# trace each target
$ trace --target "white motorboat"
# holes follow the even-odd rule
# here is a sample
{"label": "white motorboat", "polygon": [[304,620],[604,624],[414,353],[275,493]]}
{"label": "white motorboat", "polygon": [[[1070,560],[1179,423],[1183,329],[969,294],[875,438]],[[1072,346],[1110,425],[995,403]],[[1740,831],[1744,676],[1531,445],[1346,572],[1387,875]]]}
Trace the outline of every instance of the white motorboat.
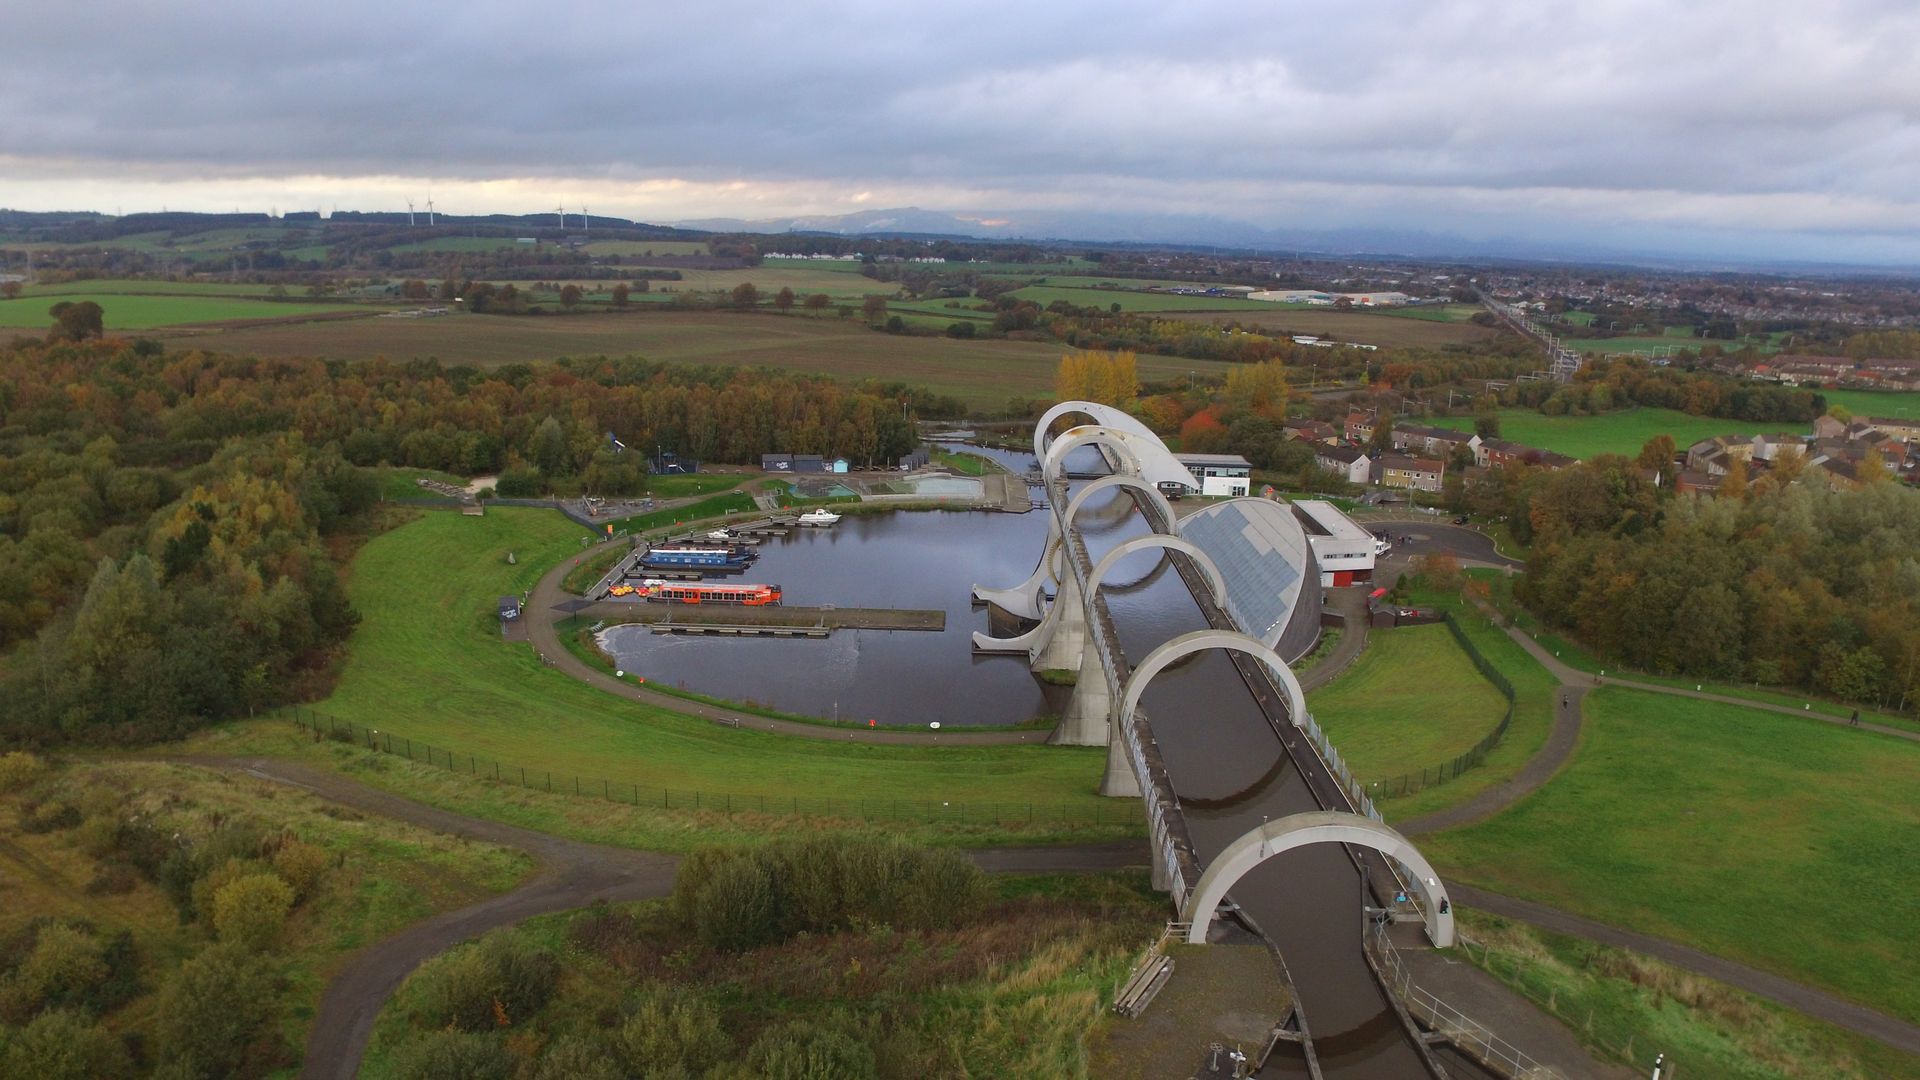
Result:
{"label": "white motorboat", "polygon": [[830,511],[824,508],[816,508],[800,515],[797,522],[804,526],[814,526],[821,527],[830,526],[841,520],[842,515]]}

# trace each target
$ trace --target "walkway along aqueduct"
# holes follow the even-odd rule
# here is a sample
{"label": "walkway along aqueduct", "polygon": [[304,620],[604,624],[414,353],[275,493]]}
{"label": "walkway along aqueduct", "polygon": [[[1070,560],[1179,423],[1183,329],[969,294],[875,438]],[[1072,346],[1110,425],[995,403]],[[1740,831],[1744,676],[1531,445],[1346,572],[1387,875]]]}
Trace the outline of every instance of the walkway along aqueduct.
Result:
{"label": "walkway along aqueduct", "polygon": [[[1199,867],[1174,793],[1139,701],[1157,674],[1184,657],[1209,649],[1235,650],[1263,663],[1279,686],[1292,724],[1304,730],[1311,722],[1299,682],[1270,640],[1251,635],[1241,626],[1191,632],[1163,643],[1132,668],[1122,654],[1099,590],[1116,564],[1131,553],[1158,548],[1169,558],[1187,560],[1205,579],[1215,607],[1231,612],[1234,589],[1262,589],[1265,582],[1228,579],[1204,547],[1181,534],[1180,523],[1158,485],[1191,482],[1191,475],[1149,429],[1125,412],[1095,403],[1069,400],[1043,414],[1035,429],[1034,448],[1053,513],[1045,551],[1029,579],[1009,589],[975,588],[975,597],[1038,624],[1015,638],[974,635],[974,647],[980,651],[1026,652],[1035,669],[1075,669],[1079,678],[1052,740],[1073,745],[1105,745],[1110,749],[1102,794],[1145,798],[1155,854],[1154,885],[1170,892],[1193,943],[1204,943],[1216,909],[1239,877],[1266,859],[1307,843],[1338,842],[1373,848],[1399,865],[1403,882],[1418,894],[1429,937],[1438,948],[1454,943],[1452,906],[1438,877],[1410,842],[1371,814],[1342,809],[1285,817],[1249,831],[1203,869]],[[1153,533],[1122,542],[1093,565],[1077,526],[1080,512],[1096,495],[1119,488],[1130,492]],[[1114,471],[1067,495],[1064,461],[1074,449],[1097,446]],[[1231,499],[1236,511],[1300,532],[1284,507],[1263,498]],[[1318,579],[1303,541],[1292,553],[1308,562],[1291,569],[1307,590]],[[1094,421],[1053,436],[1050,430],[1061,418],[1076,414]],[[1266,636],[1277,640],[1282,628],[1276,625]]]}

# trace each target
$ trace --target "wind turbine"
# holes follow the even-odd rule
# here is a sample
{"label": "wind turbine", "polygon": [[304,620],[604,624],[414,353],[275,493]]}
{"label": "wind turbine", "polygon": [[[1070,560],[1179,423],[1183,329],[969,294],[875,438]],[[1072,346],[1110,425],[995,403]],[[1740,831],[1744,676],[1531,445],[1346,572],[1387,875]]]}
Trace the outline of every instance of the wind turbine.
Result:
{"label": "wind turbine", "polygon": [[583,232],[590,230],[590,222],[588,214],[588,208],[583,204],[581,210],[583,221]]}
{"label": "wind turbine", "polygon": [[434,203],[430,193],[429,194],[426,205],[429,213],[429,223],[430,227],[434,225],[435,219]]}
{"label": "wind turbine", "polygon": [[559,227],[563,232],[565,228],[565,215],[564,206],[562,205],[556,208],[556,213],[559,218]]}
{"label": "wind turbine", "polygon": [[410,227],[414,225],[414,203],[410,198],[406,200],[409,210],[409,225]]}

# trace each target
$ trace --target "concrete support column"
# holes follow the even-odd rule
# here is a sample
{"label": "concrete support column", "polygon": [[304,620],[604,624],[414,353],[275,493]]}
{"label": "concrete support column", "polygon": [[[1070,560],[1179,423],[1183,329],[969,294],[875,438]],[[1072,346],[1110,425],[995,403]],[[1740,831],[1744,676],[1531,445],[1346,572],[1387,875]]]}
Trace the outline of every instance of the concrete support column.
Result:
{"label": "concrete support column", "polygon": [[1095,649],[1082,647],[1077,681],[1069,701],[1048,741],[1058,745],[1098,746],[1107,744],[1111,736],[1110,716],[1112,697],[1104,668]]}
{"label": "concrete support column", "polygon": [[[1054,623],[1049,639],[1031,656],[1033,670],[1080,670],[1082,655],[1087,649],[1087,632],[1085,606],[1078,580],[1069,567],[1063,567],[1059,579],[1059,590],[1047,617]],[[1071,553],[1062,548],[1063,558],[1071,558]]]}
{"label": "concrete support column", "polygon": [[1140,798],[1143,793],[1137,777],[1134,773],[1127,749],[1116,728],[1114,735],[1108,742],[1107,765],[1099,791],[1099,795],[1111,797]]}

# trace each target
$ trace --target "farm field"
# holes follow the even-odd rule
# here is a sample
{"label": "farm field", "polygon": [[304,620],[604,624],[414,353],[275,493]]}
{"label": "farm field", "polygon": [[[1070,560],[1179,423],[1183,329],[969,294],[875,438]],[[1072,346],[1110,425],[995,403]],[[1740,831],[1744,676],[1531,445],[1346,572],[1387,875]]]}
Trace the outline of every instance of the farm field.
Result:
{"label": "farm field", "polygon": [[[192,339],[199,347],[266,356],[315,356],[342,359],[439,357],[444,363],[486,366],[551,358],[640,355],[656,360],[721,365],[768,366],[859,380],[906,381],[978,406],[1002,406],[1010,396],[1051,397],[1062,344],[899,336],[875,332],[854,320],[766,314],[655,311],[629,314],[599,313],[560,317],[507,317],[452,315],[430,320],[383,319],[235,329]],[[1221,375],[1227,364],[1148,355],[1138,360],[1142,380],[1173,378],[1194,370],[1206,375]]]}
{"label": "farm field", "polygon": [[1060,300],[1079,306],[1106,309],[1117,303],[1126,312],[1184,312],[1257,311],[1261,302],[1238,299],[1198,296],[1181,296],[1159,293],[1110,289],[1072,288],[1049,285],[1036,285],[1019,289],[1009,295],[1045,306]]}
{"label": "farm field", "polygon": [[[178,281],[135,279],[108,279],[54,284],[28,284],[23,288],[21,300],[27,300],[40,296],[85,293],[95,297],[105,294],[121,295],[215,296],[265,298],[271,286],[263,284],[203,281]],[[299,288],[288,290],[298,295]]]}
{"label": "farm field", "polygon": [[1478,304],[1451,303],[1453,304],[1382,308],[1370,313],[1391,317],[1455,323],[1464,323],[1485,309]]}
{"label": "farm field", "polygon": [[1046,266],[1035,266],[1028,272],[993,275],[997,277],[1027,280],[1036,280],[1036,284],[1052,287],[1080,289],[1102,289],[1106,291],[1140,291],[1155,286],[1166,289],[1181,288],[1204,288],[1223,283],[1187,281],[1164,279],[1110,278],[1077,275],[1073,273],[1049,273]]}
{"label": "farm field", "polygon": [[75,291],[58,293],[50,292],[0,303],[0,329],[29,329],[40,333],[54,322],[47,309],[60,301],[93,301],[103,307],[106,333],[246,319],[266,319],[367,309],[339,303],[276,302],[217,296],[155,296]]}
{"label": "farm field", "polygon": [[1332,311],[1324,307],[1279,305],[1249,300],[1235,309],[1233,314],[1201,314],[1183,313],[1170,316],[1222,324],[1238,322],[1241,326],[1277,334],[1302,334],[1323,336],[1386,348],[1429,348],[1486,341],[1498,336],[1501,331],[1468,323],[1391,316],[1377,313]]}
{"label": "farm field", "polygon": [[1750,345],[1762,353],[1777,352],[1779,347],[1774,340],[1719,340],[1694,337],[1688,327],[1673,327],[1663,336],[1626,336],[1603,339],[1562,338],[1566,344],[1578,351],[1589,355],[1617,352],[1641,352],[1650,353],[1660,349],[1675,351],[1683,349],[1698,351],[1709,345],[1717,345],[1730,352]]}
{"label": "farm field", "polygon": [[[1770,431],[1810,431],[1810,425],[1767,424],[1692,415],[1674,410],[1637,407],[1596,416],[1547,416],[1530,409],[1500,409],[1501,438],[1583,459],[1607,453],[1635,456],[1648,439],[1663,433],[1671,435],[1680,450],[1701,439],[1730,433]],[[1472,430],[1473,417],[1440,417],[1421,422],[1457,430]]]}
{"label": "farm field", "polygon": [[858,274],[824,268],[820,265],[804,264],[791,268],[766,265],[734,270],[700,270],[676,268],[682,276],[679,281],[656,281],[651,284],[656,292],[730,290],[742,283],[753,283],[765,299],[769,298],[783,287],[791,288],[800,295],[823,292],[838,298],[845,297],[858,298],[873,294],[891,296],[899,289],[894,283],[874,281]]}
{"label": "farm field", "polygon": [[1563,772],[1537,792],[1487,822],[1424,838],[1422,850],[1453,878],[1692,945],[1786,976],[1822,986],[1910,1021],[1920,1018],[1920,957],[1909,946],[1920,907],[1910,883],[1913,866],[1920,865],[1920,746],[1889,737],[1741,707],[1608,687],[1587,695],[1581,745]]}
{"label": "farm field", "polygon": [[1308,698],[1312,713],[1362,783],[1390,780],[1408,772],[1442,764],[1473,747],[1497,726],[1507,706],[1504,697],[1479,673],[1444,624],[1403,627],[1371,634],[1365,651],[1352,666]]}
{"label": "farm field", "polygon": [[598,255],[643,256],[650,253],[663,256],[708,255],[708,245],[702,242],[663,240],[604,240],[589,242],[586,246],[587,252]]}
{"label": "farm field", "polygon": [[543,665],[528,646],[502,642],[495,611],[499,596],[522,593],[553,564],[576,554],[584,530],[552,511],[496,507],[480,518],[434,511],[372,540],[351,565],[350,597],[364,619],[350,642],[351,654],[333,695],[315,706],[319,711],[403,738],[552,773],[608,779],[644,788],[772,797],[934,800],[1076,806],[1092,814],[1103,757],[1102,750],[1021,745],[976,747],[873,745],[733,729],[611,696]]}

